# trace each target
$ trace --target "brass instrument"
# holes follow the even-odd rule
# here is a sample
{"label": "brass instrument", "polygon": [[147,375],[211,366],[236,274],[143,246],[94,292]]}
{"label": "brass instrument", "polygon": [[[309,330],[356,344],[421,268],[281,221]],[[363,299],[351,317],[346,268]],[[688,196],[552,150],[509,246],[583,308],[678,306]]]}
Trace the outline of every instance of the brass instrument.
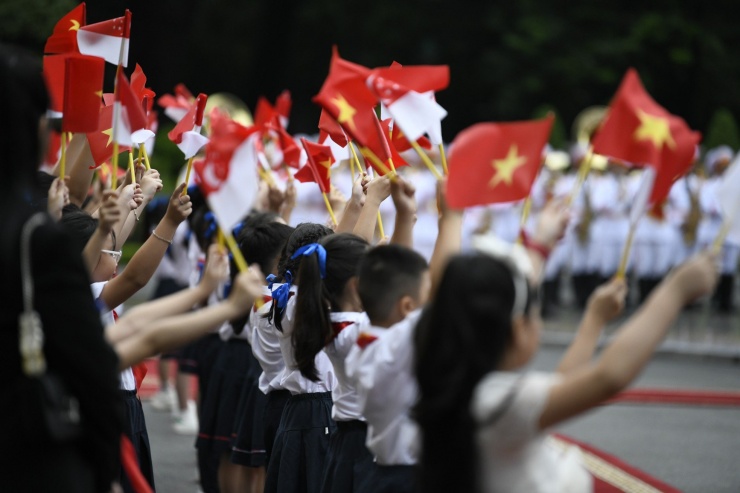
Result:
{"label": "brass instrument", "polygon": [[225,113],[233,120],[245,126],[249,126],[253,125],[253,118],[246,104],[234,95],[230,93],[223,92],[220,92],[209,95],[206,104],[205,115],[209,116],[212,110],[216,108]]}
{"label": "brass instrument", "polygon": [[[572,130],[573,137],[579,145],[588,146],[594,134],[603,121],[609,108],[605,106],[590,106],[581,111],[575,118],[573,123]],[[590,226],[594,217],[594,213],[590,201],[590,192],[585,181],[582,192],[584,195],[584,207],[581,219],[576,228],[576,233],[578,241],[584,246],[588,241]],[[591,159],[590,168],[602,170],[605,169],[608,160],[603,156],[592,154]]]}
{"label": "brass instrument", "polygon": [[593,219],[594,215],[590,200],[590,191],[588,188],[587,184],[584,184],[583,191],[583,200],[584,206],[581,218],[579,222],[576,226],[576,233],[578,241],[583,245],[588,244],[590,225]]}

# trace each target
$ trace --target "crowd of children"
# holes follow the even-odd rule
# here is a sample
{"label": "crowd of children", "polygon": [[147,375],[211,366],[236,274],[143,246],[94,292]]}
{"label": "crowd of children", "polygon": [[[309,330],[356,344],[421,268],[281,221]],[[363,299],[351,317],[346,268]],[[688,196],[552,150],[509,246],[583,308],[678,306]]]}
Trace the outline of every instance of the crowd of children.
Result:
{"label": "crowd of children", "polygon": [[[250,269],[242,274],[219,243],[216,221],[199,189],[182,182],[172,191],[160,220],[147,227],[147,238],[120,272],[116,272],[122,246],[162,185],[153,155],[151,171],[141,167],[114,190],[105,190],[92,207],[88,195],[93,176],[86,138],[79,136],[67,157],[69,180],[42,173],[46,207],[77,250],[65,252],[83,259],[90,286],[89,305],[96,304],[102,320],[104,341],[117,355],[119,405],[123,402],[123,416],[110,415],[111,423],[133,447],[136,471],[90,469],[101,477],[89,491],[142,491],[137,471],[151,490],[155,487],[149,439],[138,390],[141,360],[179,349],[178,363],[198,376],[198,432],[195,444],[202,492],[304,492],[591,491],[591,478],[576,449],[557,454],[547,440],[548,429],[609,399],[636,379],[684,305],[712,292],[718,276],[715,256],[702,250],[717,234],[710,223],[697,225],[696,247],[670,248],[660,241],[681,241],[682,214],[665,209],[651,221],[669,221],[678,229],[660,236],[650,226],[636,239],[634,270],[640,282],[642,303],[596,360],[593,356],[601,329],[623,311],[627,289],[624,280],[613,279],[625,234],[621,227],[629,201],[630,177],[611,167],[591,175],[571,209],[561,197],[570,190],[554,164],[542,176],[533,196],[535,210],[525,238],[516,243],[519,233],[517,205],[487,211],[487,224],[471,223],[463,211],[449,208],[445,198],[445,179],[428,182],[415,167],[388,176],[342,175],[348,193],[333,197],[338,214],[336,225],[321,217],[296,223],[282,205],[293,193],[276,193],[263,204],[258,202],[233,233]],[[584,312],[578,332],[555,374],[535,373],[525,369],[539,345],[540,318],[541,284],[555,281],[570,255],[583,261],[583,266],[569,265],[576,287]],[[151,280],[162,260],[186,246],[190,284],[126,311],[121,307]],[[711,203],[701,195],[721,170],[724,154],[705,160],[710,176],[693,175],[674,186],[677,205]],[[29,113],[44,124],[43,100]],[[377,234],[379,211],[387,223],[385,238]],[[38,163],[28,155],[22,165],[35,171]],[[41,315],[47,331],[55,328],[46,311]],[[2,71],[3,82],[15,78],[13,68]],[[28,194],[13,195],[29,209]],[[715,220],[707,208],[701,221]],[[12,64],[13,57],[3,54],[2,64]],[[668,261],[660,249],[675,251]]]}

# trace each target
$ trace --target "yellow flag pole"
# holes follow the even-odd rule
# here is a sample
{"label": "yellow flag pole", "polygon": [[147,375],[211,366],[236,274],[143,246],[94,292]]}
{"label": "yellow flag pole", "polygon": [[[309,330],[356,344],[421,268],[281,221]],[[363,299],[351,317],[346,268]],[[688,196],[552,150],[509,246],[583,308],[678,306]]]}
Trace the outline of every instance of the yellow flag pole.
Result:
{"label": "yellow flag pole", "polygon": [[445,152],[444,146],[441,142],[438,146],[444,174],[446,176],[449,174],[448,169],[447,160]]}
{"label": "yellow flag pole", "polygon": [[113,145],[112,165],[111,178],[111,190],[116,190],[117,186],[118,159],[118,155],[119,147],[118,142],[114,140]]}
{"label": "yellow flag pole", "polygon": [[66,136],[67,132],[62,132],[61,139],[61,151],[59,171],[59,178],[63,181],[65,177],[66,157],[67,138]]}
{"label": "yellow flag pole", "polygon": [[409,141],[411,145],[438,181],[443,178],[431,160],[419,145],[416,141]]}
{"label": "yellow flag pole", "polygon": [[566,197],[565,205],[570,206],[577,196],[591,168],[591,163],[593,155],[593,151],[590,146],[579,168],[577,179],[572,191],[570,195]]}
{"label": "yellow flag pole", "polygon": [[627,265],[636,227],[636,224],[631,224],[627,239],[623,249],[621,258],[619,266],[615,277],[618,279],[624,279],[626,274]]}
{"label": "yellow flag pole", "polygon": [[129,163],[128,165],[131,176],[132,182],[134,184],[136,183],[135,166],[134,168],[133,152],[129,151],[128,155],[129,159],[128,161]]}
{"label": "yellow flag pole", "polygon": [[714,241],[712,245],[712,253],[717,255],[721,252],[724,241],[731,227],[731,221],[725,220],[722,226],[720,231]]}
{"label": "yellow flag pole", "polygon": [[368,157],[373,163],[376,166],[381,170],[382,170],[384,175],[388,175],[391,180],[395,180],[395,172],[393,172],[375,155],[373,151],[366,147],[361,147],[360,150],[364,157]]}
{"label": "yellow flag pole", "polygon": [[338,225],[335,215],[328,198],[328,194],[322,192],[322,195],[324,199],[325,204],[335,227]]}
{"label": "yellow flag pole", "polygon": [[190,177],[192,169],[192,165],[194,157],[190,157],[187,162],[187,167],[186,171],[185,182],[186,186],[184,187],[182,191],[181,196],[183,196],[187,194],[188,185],[190,181]]}
{"label": "yellow flag pole", "polygon": [[[378,228],[381,239],[385,238],[383,223],[381,214],[379,210],[377,212],[377,220]],[[359,159],[352,143],[348,142],[353,156],[358,168],[358,172],[362,170]],[[372,151],[367,150],[370,152]]]}
{"label": "yellow flag pole", "polygon": [[145,144],[141,144],[139,148],[139,151],[143,157],[145,165],[147,170],[151,170],[150,161],[147,152]]}
{"label": "yellow flag pole", "polygon": [[[528,196],[524,203],[520,220],[520,230],[524,230],[525,226],[530,214],[531,210],[531,205],[532,203],[531,196]],[[518,235],[517,239],[517,243],[520,244],[522,243],[522,236]]]}

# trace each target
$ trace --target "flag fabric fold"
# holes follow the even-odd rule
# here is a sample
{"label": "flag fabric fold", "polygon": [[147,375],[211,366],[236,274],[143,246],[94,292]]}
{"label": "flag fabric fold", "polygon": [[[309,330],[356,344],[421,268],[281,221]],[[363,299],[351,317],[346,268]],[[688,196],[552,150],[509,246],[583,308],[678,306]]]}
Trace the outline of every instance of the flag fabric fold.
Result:
{"label": "flag fabric fold", "polygon": [[92,132],[98,128],[98,119],[103,85],[105,60],[98,57],[75,54],[71,54],[65,57],[65,80],[64,87],[62,132]]}
{"label": "flag fabric fold", "polygon": [[304,138],[300,138],[307,155],[307,163],[295,173],[294,177],[301,182],[313,182],[317,183],[322,193],[325,194],[329,193],[331,188],[330,175],[330,171],[331,167],[334,162],[334,158],[330,147],[308,141]]}
{"label": "flag fabric fold", "polygon": [[77,35],[77,31],[82,27],[86,25],[86,3],[82,2],[58,21],[54,28],[52,33],[47,40],[44,49],[44,54],[74,53],[78,52]]}
{"label": "flag fabric fold", "polygon": [[168,134],[169,139],[176,144],[183,153],[186,159],[193,157],[200,149],[208,143],[209,139],[200,132],[202,124],[207,98],[206,94],[200,93],[186,114]]}
{"label": "flag fabric fold", "polygon": [[117,86],[114,105],[114,134],[113,139],[121,145],[127,146],[131,147],[134,143],[132,136],[133,133],[141,130],[145,130],[148,122],[142,106],[141,102],[131,88],[127,79],[123,72],[118,71]]}
{"label": "flag fabric fold", "polygon": [[196,182],[203,193],[222,231],[231,231],[244,217],[252,207],[257,196],[258,186],[257,161],[255,141],[260,136],[254,129],[245,127],[227,117],[216,112],[211,115],[210,128],[210,140],[207,145],[205,158],[194,164]]}
{"label": "flag fabric fold", "polygon": [[449,156],[449,173],[447,185],[447,201],[452,208],[460,208],[493,203],[509,202],[523,199],[528,196],[542,163],[542,151],[548,141],[554,117],[549,115],[543,119],[527,121],[499,123],[478,123],[464,130],[454,139]]}

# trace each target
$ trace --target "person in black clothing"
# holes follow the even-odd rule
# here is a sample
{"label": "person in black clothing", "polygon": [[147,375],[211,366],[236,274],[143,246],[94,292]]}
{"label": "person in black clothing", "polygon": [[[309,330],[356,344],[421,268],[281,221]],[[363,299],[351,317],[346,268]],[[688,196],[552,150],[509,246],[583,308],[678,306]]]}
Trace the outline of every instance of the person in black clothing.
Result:
{"label": "person in black clothing", "polygon": [[43,348],[48,371],[58,374],[78,401],[83,431],[78,439],[65,443],[55,443],[40,432],[43,426],[28,422],[29,406],[35,402],[28,394],[31,387],[22,369],[18,338],[18,317],[23,310],[20,263],[20,232],[27,219],[36,212],[46,208],[45,201],[37,196],[37,173],[48,139],[45,114],[48,106],[48,96],[43,80],[40,60],[14,46],[0,44],[0,113],[7,124],[0,133],[0,146],[4,154],[3,176],[0,182],[0,204],[4,213],[0,218],[0,300],[0,346],[3,350],[0,367],[4,387],[0,399],[0,455],[3,459],[2,490],[21,491],[109,492],[114,486],[120,470],[120,438],[123,427],[123,410],[118,388],[117,355],[104,339],[103,328],[89,288],[90,282],[80,255],[67,234],[50,219],[36,229],[30,238],[30,261],[34,284],[34,307],[40,317],[45,336]]}

